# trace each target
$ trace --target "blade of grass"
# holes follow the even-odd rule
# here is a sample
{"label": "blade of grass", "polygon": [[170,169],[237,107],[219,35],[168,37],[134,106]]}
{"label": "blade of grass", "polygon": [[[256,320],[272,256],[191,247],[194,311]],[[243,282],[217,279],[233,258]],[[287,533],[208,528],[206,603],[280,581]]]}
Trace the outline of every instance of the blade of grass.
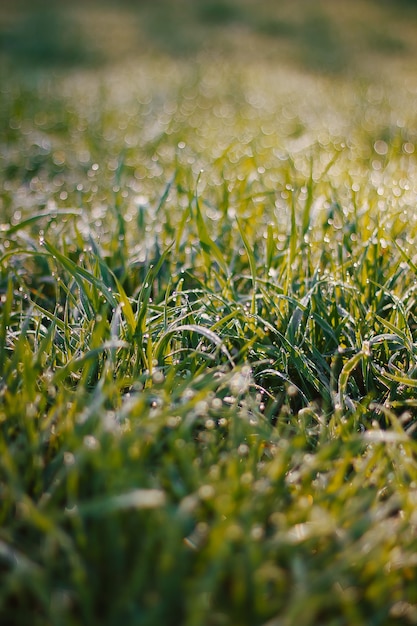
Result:
{"label": "blade of grass", "polygon": [[252,247],[250,245],[245,232],[242,224],[238,218],[235,219],[237,223],[240,235],[244,244],[245,249],[248,257],[250,268],[252,280],[252,287],[251,310],[251,314],[253,317],[256,313],[256,301],[257,281],[256,262],[253,251]]}
{"label": "blade of grass", "polygon": [[53,220],[59,216],[81,216],[83,213],[82,209],[57,209],[42,212],[32,216],[26,219],[21,221],[14,225],[9,227],[5,232],[6,235],[10,237],[12,235],[40,220],[45,219]]}
{"label": "blade of grass", "polygon": [[218,335],[208,328],[194,324],[185,324],[177,326],[175,323],[164,332],[157,342],[154,349],[155,358],[160,357],[161,350],[163,350],[165,342],[174,334],[188,331],[196,333],[203,336],[221,350],[225,355],[232,366],[234,366],[234,362],[222,339]]}
{"label": "blade of grass", "polygon": [[80,288],[89,299],[89,294],[86,293],[83,281],[85,281],[97,289],[98,293],[113,307],[117,306],[117,300],[106,284],[100,279],[84,268],[78,265],[58,250],[49,242],[45,241],[43,244],[52,257],[58,261],[69,273],[77,283]]}
{"label": "blade of grass", "polygon": [[14,298],[13,293],[13,280],[9,277],[7,284],[7,290],[4,296],[2,296],[2,301],[0,312],[1,312],[0,337],[0,377],[4,374],[6,364],[8,360],[6,353],[7,332],[10,324],[10,318],[13,306],[13,302]]}
{"label": "blade of grass", "polygon": [[212,267],[212,260],[214,257],[225,276],[229,276],[229,270],[225,260],[224,256],[215,242],[210,238],[200,207],[197,192],[195,196],[196,217],[196,221],[199,240],[202,248],[205,260],[206,270],[207,275],[209,275]]}

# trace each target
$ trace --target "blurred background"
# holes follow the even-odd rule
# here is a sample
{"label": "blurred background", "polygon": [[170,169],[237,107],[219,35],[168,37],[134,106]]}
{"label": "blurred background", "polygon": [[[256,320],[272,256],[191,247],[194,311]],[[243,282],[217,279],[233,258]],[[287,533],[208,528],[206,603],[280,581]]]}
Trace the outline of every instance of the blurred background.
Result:
{"label": "blurred background", "polygon": [[70,3],[47,0],[2,0],[0,8],[0,60],[3,68],[27,71],[38,69],[72,69],[138,61],[150,56],[159,57],[167,56],[192,61],[207,56],[218,62],[225,60],[235,63],[269,63],[287,65],[309,72],[344,76],[371,75],[377,72],[414,71],[417,57],[417,0],[144,0],[74,0]]}

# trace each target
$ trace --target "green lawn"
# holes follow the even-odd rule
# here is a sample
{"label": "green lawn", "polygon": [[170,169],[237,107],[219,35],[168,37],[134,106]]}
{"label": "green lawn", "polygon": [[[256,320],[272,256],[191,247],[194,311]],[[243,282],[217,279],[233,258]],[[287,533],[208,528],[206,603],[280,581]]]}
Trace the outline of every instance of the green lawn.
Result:
{"label": "green lawn", "polygon": [[162,1],[122,5],[75,4],[65,12],[34,13],[18,3],[3,7],[0,100],[0,624],[6,626],[328,626],[386,626],[417,623],[417,212],[417,149],[415,56],[416,4],[355,1],[337,12],[332,3],[297,3],[297,11],[268,2],[181,2],[181,9]]}

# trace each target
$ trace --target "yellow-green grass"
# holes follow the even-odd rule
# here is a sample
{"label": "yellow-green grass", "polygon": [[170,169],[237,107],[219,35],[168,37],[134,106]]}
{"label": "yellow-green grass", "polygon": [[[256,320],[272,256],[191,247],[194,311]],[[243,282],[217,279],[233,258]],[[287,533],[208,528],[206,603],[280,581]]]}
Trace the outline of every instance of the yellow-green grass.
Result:
{"label": "yellow-green grass", "polygon": [[[199,4],[205,16],[200,29],[213,29],[217,42],[229,39],[231,50],[220,65],[212,49],[192,56],[151,48],[104,60],[100,55],[39,67],[6,54],[0,98],[0,624],[95,625],[274,626],[412,624],[417,622],[416,299],[417,173],[412,41],[404,31],[403,61],[362,50],[363,64],[313,68],[292,54],[279,64],[264,31],[244,32],[248,42],[262,40],[262,50],[248,61],[233,25],[240,11],[260,16],[273,5],[244,3],[228,9]],[[394,16],[387,3],[359,3],[366,16],[392,15],[392,37],[405,22],[411,33],[413,4]],[[355,14],[324,2],[320,9],[338,28]],[[301,12],[280,19],[308,19]],[[397,68],[393,77],[382,67]]]}

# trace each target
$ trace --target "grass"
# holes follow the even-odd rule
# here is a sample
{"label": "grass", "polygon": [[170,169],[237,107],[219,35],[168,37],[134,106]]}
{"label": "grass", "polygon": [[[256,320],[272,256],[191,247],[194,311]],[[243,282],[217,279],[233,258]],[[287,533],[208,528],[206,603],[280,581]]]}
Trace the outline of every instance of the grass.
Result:
{"label": "grass", "polygon": [[[144,58],[140,68],[121,66],[21,74],[4,69],[0,101],[0,622],[5,625],[65,626],[105,624],[196,626],[389,625],[417,623],[416,500],[417,495],[416,216],[416,137],[413,82],[345,78],[339,64],[321,76],[263,62],[239,63],[232,57],[221,66],[205,55],[193,63],[161,56]],[[199,14],[209,16],[209,28],[223,28],[244,15],[233,2],[203,2]],[[320,43],[324,47],[334,37],[325,19]],[[316,18],[312,13],[304,22],[310,27]]]}

